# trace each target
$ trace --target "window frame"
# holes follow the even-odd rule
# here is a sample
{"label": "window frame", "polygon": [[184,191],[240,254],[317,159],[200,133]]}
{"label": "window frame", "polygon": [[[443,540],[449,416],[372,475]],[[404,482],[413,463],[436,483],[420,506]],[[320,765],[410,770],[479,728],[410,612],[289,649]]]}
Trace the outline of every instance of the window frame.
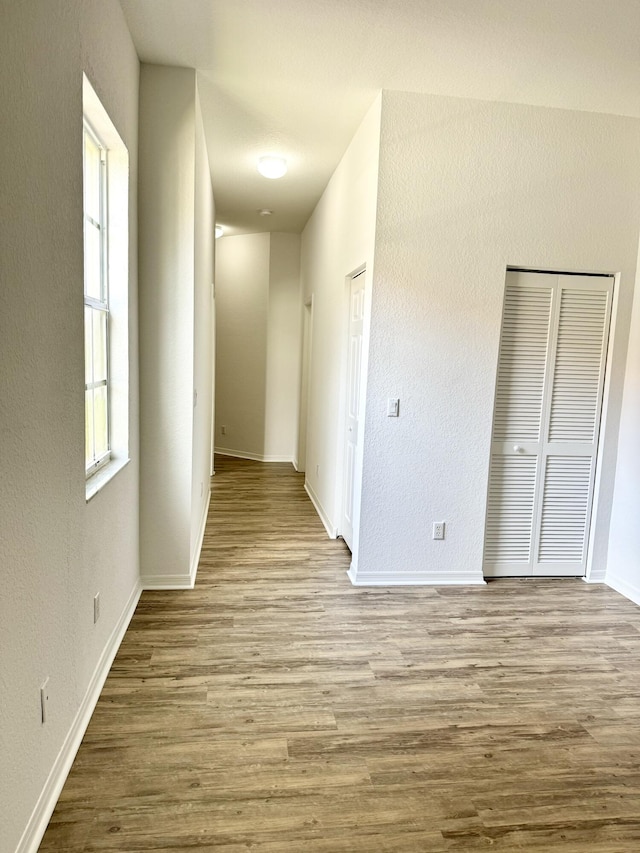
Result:
{"label": "window frame", "polygon": [[[86,321],[86,308],[90,309],[92,318],[94,311],[104,312],[106,318],[105,329],[105,379],[87,381],[87,355],[85,343],[85,478],[88,480],[111,461],[111,399],[110,376],[110,320],[109,297],[109,249],[108,218],[109,213],[108,168],[108,148],[84,115],[83,120],[83,246],[85,261],[83,272],[83,297],[85,312],[85,341],[87,336]],[[87,462],[86,407],[86,391],[94,390],[98,387],[106,387],[106,427],[107,450],[98,456],[95,450],[95,402],[93,402],[93,433],[91,461]],[[88,214],[85,202],[86,176],[86,139],[87,135],[99,151],[99,223]],[[100,281],[100,298],[87,294],[87,274],[86,265],[87,245],[86,241],[87,221],[99,229]],[[91,351],[92,357],[92,368],[97,358],[92,339]]]}
{"label": "window frame", "polygon": [[[109,416],[108,439],[110,453],[99,467],[93,465],[88,472],[85,452],[85,499],[88,503],[128,466],[130,459],[130,350],[135,328],[131,327],[130,260],[131,238],[129,225],[132,200],[129,151],[119,131],[84,71],[82,77],[82,105],[81,126],[78,130],[78,151],[83,180],[84,138],[82,134],[85,122],[107,152],[107,166],[104,170],[105,204],[103,213],[106,235],[103,258],[108,279],[108,301],[109,319],[107,361],[100,363],[98,370],[104,377],[103,363],[108,370]],[[87,396],[85,392],[82,396],[82,433],[77,437],[86,449]],[[78,200],[79,216],[84,218],[85,199],[83,182]],[[88,286],[93,295],[99,295],[95,280],[88,277]],[[88,249],[97,253],[96,240],[89,240]],[[92,208],[90,195],[87,199],[87,210]],[[105,351],[99,348],[101,360]],[[88,372],[84,367],[85,383]],[[84,224],[83,220],[83,245],[84,249]]]}

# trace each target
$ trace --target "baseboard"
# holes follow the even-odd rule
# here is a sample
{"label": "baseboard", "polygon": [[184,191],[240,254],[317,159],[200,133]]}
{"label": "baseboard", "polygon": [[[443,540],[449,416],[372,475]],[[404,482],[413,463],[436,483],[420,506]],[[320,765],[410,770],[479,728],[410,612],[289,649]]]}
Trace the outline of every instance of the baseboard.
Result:
{"label": "baseboard", "polygon": [[198,537],[198,541],[194,553],[190,570],[190,579],[192,589],[195,585],[196,579],[206,526],[211,496],[211,491],[210,488],[204,505],[203,512],[200,522]]}
{"label": "baseboard", "polygon": [[186,590],[194,588],[195,578],[192,578],[191,574],[161,574],[157,575],[146,575],[142,577],[143,591],[168,590]]}
{"label": "baseboard", "polygon": [[136,608],[142,589],[139,581],[132,592],[115,627],[112,632],[101,655],[86,692],[63,744],[46,781],[40,796],[15,853],[36,853],[44,835],[46,829],[85,733],[116,654]]}
{"label": "baseboard", "polygon": [[368,573],[356,572],[351,566],[347,574],[353,586],[426,586],[475,585],[486,585],[485,581],[481,573],[456,573],[440,572],[427,574],[423,573]]}
{"label": "baseboard", "polygon": [[305,490],[307,493],[330,538],[335,540],[337,537],[337,530],[331,523],[328,516],[323,507],[319,499],[308,482],[305,482]]}
{"label": "baseboard", "polygon": [[233,450],[226,448],[215,447],[214,453],[221,455],[261,462],[276,462],[294,464],[292,456],[270,455],[264,455],[241,451]]}
{"label": "baseboard", "polygon": [[608,586],[628,599],[637,605],[640,605],[640,587],[630,583],[622,579],[611,576],[609,572],[607,572],[605,582]]}

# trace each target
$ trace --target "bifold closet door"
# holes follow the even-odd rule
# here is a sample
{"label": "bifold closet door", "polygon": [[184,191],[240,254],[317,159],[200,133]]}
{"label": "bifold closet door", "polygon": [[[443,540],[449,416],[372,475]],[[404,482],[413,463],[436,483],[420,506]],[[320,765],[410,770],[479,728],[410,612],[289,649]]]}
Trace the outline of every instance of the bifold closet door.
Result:
{"label": "bifold closet door", "polygon": [[509,271],[507,275],[495,401],[485,539],[484,572],[487,577],[527,575],[576,576],[585,575],[613,287],[613,277],[566,275]]}

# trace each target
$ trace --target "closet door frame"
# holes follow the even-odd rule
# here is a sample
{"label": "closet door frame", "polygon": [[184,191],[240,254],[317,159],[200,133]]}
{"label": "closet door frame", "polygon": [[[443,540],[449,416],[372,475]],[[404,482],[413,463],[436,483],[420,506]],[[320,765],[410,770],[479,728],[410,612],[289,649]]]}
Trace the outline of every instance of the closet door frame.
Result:
{"label": "closet door frame", "polygon": [[[501,340],[494,403],[494,421],[490,446],[489,473],[492,474],[496,447],[494,431],[504,328],[506,299],[509,273],[532,274],[532,280],[548,274],[552,292],[542,406],[540,416],[539,453],[536,462],[535,497],[531,531],[529,564],[513,565],[501,571],[499,562],[490,566],[486,556],[490,502],[491,478],[488,483],[483,564],[486,577],[559,577],[563,576],[582,577],[585,581],[598,582],[604,578],[604,568],[593,574],[593,549],[602,469],[601,458],[606,423],[610,380],[610,370],[618,292],[618,276],[610,273],[582,273],[547,271],[509,267],[507,273],[501,321]],[[578,446],[588,444],[588,440],[574,439],[551,441],[550,425],[555,376],[558,365],[557,355],[563,294],[573,290],[607,293],[603,325],[601,366],[593,436],[590,448]],[[539,562],[542,532],[541,526],[548,460],[556,460],[561,468],[572,455],[579,459],[591,458],[585,520],[582,541],[583,555],[581,569],[575,570],[576,560]],[[524,438],[521,448],[513,447],[526,451]],[[572,487],[569,472],[568,488]]]}

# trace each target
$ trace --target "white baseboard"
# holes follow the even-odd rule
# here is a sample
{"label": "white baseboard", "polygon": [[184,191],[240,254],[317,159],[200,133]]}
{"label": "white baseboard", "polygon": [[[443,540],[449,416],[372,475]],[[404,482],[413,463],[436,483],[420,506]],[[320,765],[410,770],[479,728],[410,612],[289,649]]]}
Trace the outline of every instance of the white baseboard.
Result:
{"label": "white baseboard", "polygon": [[347,574],[353,586],[419,586],[486,585],[485,581],[481,573],[454,573],[440,572],[427,574],[421,573],[367,573],[357,572],[351,567]]}
{"label": "white baseboard", "polygon": [[310,485],[305,481],[305,489],[317,512],[330,538],[335,540],[337,537],[337,529],[332,524],[319,499]]}
{"label": "white baseboard", "polygon": [[622,595],[637,605],[640,605],[640,587],[630,583],[627,581],[616,577],[607,572],[605,580],[605,583],[614,590]]}
{"label": "white baseboard", "polygon": [[194,588],[195,578],[191,578],[191,574],[161,574],[157,575],[144,575],[142,578],[143,591],[166,590],[186,590]]}
{"label": "white baseboard", "polygon": [[293,464],[293,456],[269,455],[264,455],[224,448],[215,447],[214,452],[220,455],[244,459],[261,462],[280,462]]}
{"label": "white baseboard", "polygon": [[599,562],[597,566],[593,565],[594,560],[588,559],[584,579],[588,583],[601,583],[605,582],[606,572],[606,566]]}
{"label": "white baseboard", "polygon": [[33,812],[17,847],[16,853],[36,853],[41,842],[58,799],[71,768],[109,672],[112,664],[134,612],[142,591],[142,585],[138,582],[134,588],[104,648],[93,674],[83,699],[47,779]]}
{"label": "white baseboard", "polygon": [[199,527],[198,539],[194,553],[190,570],[190,578],[192,589],[195,585],[196,579],[203,542],[211,497],[211,489],[209,489],[206,501],[205,501]]}

